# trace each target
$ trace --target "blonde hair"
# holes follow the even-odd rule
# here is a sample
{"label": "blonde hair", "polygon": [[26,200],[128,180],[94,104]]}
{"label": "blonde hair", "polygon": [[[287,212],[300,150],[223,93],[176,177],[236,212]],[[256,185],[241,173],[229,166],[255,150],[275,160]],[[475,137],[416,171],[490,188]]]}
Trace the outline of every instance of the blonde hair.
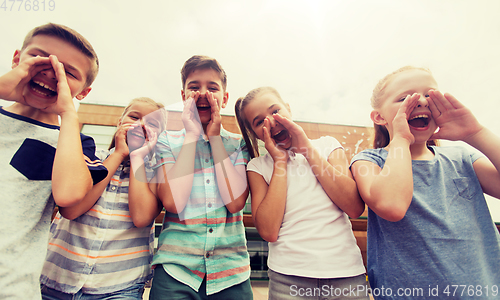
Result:
{"label": "blonde hair", "polygon": [[[130,109],[135,103],[140,102],[148,104],[152,106],[154,106],[158,109],[163,109],[164,105],[161,103],[157,102],[150,98],[146,97],[139,97],[131,100],[127,106],[125,107],[123,112],[119,119],[121,121]],[[162,110],[162,114],[161,115],[162,119],[160,123],[161,125],[160,132],[164,131],[166,127],[166,114],[165,110]],[[117,130],[113,136],[112,140],[108,149],[109,150],[115,147],[115,137],[117,132]]]}
{"label": "blonde hair", "polygon": [[85,84],[85,87],[89,87],[95,79],[99,70],[99,61],[96,53],[89,41],[78,32],[66,26],[52,23],[47,23],[47,24],[36,27],[27,34],[24,40],[22,47],[21,52],[29,45],[34,37],[38,35],[43,35],[56,37],[71,44],[83,54],[89,58],[91,62],[91,67],[88,72]]}
{"label": "blonde hair", "polygon": [[254,99],[259,95],[265,93],[271,93],[275,95],[283,104],[284,102],[276,89],[272,87],[260,87],[249,91],[245,97],[241,97],[236,101],[235,108],[235,114],[237,121],[239,127],[248,149],[251,158],[257,157],[259,156],[258,143],[256,135],[254,131],[252,130],[251,125],[245,115],[244,111],[247,105]]}
{"label": "blonde hair", "polygon": [[[380,108],[382,104],[382,100],[386,87],[395,76],[405,71],[412,70],[421,70],[427,72],[432,75],[431,71],[426,68],[410,66],[405,66],[387,75],[378,82],[373,91],[371,99],[371,105],[373,109]],[[385,147],[389,144],[390,140],[389,132],[386,127],[382,125],[374,124],[374,129],[373,148],[381,148]],[[437,140],[428,140],[427,143],[428,146],[433,145],[438,147],[439,143]]]}

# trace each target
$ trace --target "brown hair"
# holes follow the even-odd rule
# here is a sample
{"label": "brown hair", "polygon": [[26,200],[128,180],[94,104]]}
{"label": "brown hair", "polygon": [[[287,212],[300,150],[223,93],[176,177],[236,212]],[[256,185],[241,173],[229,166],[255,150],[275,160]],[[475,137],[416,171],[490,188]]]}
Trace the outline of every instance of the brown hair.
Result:
{"label": "brown hair", "polygon": [[[135,98],[129,102],[129,104],[125,107],[123,112],[119,119],[120,120],[123,118],[130,109],[132,105],[138,102],[142,102],[158,108],[156,109],[160,109],[164,108],[164,104],[155,101],[150,98],[146,97],[137,97],[139,98]],[[162,122],[160,122],[161,125],[160,132],[166,129],[166,114],[165,110],[162,110]],[[113,136],[112,140],[108,149],[109,150],[115,147],[115,138],[117,131]]]}
{"label": "brown hair", "polygon": [[[377,109],[382,105],[381,100],[387,86],[391,79],[396,75],[405,71],[412,70],[422,70],[427,72],[432,75],[430,69],[411,66],[405,66],[387,75],[378,82],[373,91],[371,99],[371,104],[372,108]],[[389,132],[385,126],[374,124],[374,129],[373,148],[381,148],[385,147],[389,144],[390,140]],[[438,140],[428,140],[427,143],[428,146],[438,146],[439,144]]]}
{"label": "brown hair", "polygon": [[207,56],[195,55],[190,58],[185,62],[181,71],[182,88],[184,91],[185,87],[186,81],[188,77],[193,71],[203,69],[212,69],[216,71],[219,75],[222,85],[223,91],[227,90],[226,89],[227,83],[227,76],[224,70],[217,60],[213,58]]}
{"label": "brown hair", "polygon": [[258,142],[255,134],[251,127],[251,126],[244,113],[246,106],[254,99],[259,95],[263,93],[271,93],[277,96],[278,99],[284,103],[282,99],[277,90],[272,87],[260,87],[249,91],[245,97],[241,97],[236,101],[235,108],[235,114],[237,121],[239,127],[248,149],[251,158],[258,157],[259,155]]}
{"label": "brown hair", "polygon": [[97,55],[92,46],[83,36],[76,31],[63,25],[51,23],[47,23],[47,24],[36,27],[27,34],[24,40],[21,51],[25,49],[31,42],[34,37],[38,35],[44,35],[56,37],[69,43],[78,49],[83,54],[91,60],[91,67],[87,75],[85,87],[89,87],[95,79],[99,70],[99,61]]}

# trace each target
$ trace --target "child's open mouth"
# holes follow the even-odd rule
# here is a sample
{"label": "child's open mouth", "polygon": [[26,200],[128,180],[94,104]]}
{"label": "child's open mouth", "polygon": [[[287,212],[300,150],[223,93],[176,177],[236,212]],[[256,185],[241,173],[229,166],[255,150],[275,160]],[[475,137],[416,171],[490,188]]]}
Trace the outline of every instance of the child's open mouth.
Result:
{"label": "child's open mouth", "polygon": [[208,104],[197,104],[197,108],[198,112],[210,112],[211,110],[211,106]]}
{"label": "child's open mouth", "polygon": [[290,136],[288,131],[285,129],[282,130],[274,134],[272,137],[275,141],[277,143],[282,143],[286,141],[289,137]]}
{"label": "child's open mouth", "polygon": [[414,128],[419,128],[423,129],[427,127],[429,125],[430,119],[429,115],[425,114],[419,114],[412,117],[408,120],[409,125]]}
{"label": "child's open mouth", "polygon": [[40,81],[36,80],[31,80],[29,84],[30,84],[31,89],[37,94],[44,97],[53,97],[57,95],[57,93],[56,89]]}

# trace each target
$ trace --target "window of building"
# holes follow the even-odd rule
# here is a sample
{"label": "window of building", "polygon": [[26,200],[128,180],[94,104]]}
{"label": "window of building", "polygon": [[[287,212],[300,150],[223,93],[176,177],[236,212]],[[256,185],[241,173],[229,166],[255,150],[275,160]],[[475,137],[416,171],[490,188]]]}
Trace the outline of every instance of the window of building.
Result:
{"label": "window of building", "polygon": [[97,149],[108,149],[111,142],[114,134],[116,130],[115,126],[94,125],[88,124],[84,124],[81,129],[81,133],[92,137],[94,139]]}

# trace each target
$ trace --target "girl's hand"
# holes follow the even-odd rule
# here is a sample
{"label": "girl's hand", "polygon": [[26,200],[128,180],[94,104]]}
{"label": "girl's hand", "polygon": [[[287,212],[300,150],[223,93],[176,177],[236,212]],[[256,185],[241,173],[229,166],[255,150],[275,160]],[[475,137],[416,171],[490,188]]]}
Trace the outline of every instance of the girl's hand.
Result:
{"label": "girl's hand", "polygon": [[12,70],[0,77],[0,98],[10,101],[15,101],[26,105],[23,95],[23,89],[35,75],[44,70],[52,67],[49,57],[36,56],[25,60],[16,65]]}
{"label": "girl's hand", "polygon": [[411,113],[416,106],[421,94],[415,93],[412,96],[408,95],[403,102],[399,108],[392,122],[393,135],[393,139],[399,137],[405,139],[409,142],[409,145],[412,145],[414,143],[415,139],[409,128],[408,119]]}
{"label": "girl's hand", "polygon": [[127,133],[131,125],[129,124],[123,124],[119,126],[115,135],[115,152],[121,154],[124,158],[129,155],[129,149],[126,141],[127,137]]}
{"label": "girl's hand", "polygon": [[432,136],[431,139],[445,139],[454,141],[459,140],[465,141],[482,130],[483,128],[468,108],[467,108],[454,97],[446,92],[444,95],[439,91],[435,90],[429,90],[429,105],[434,119],[439,129],[439,131]]}
{"label": "girl's hand", "polygon": [[209,136],[219,136],[220,134],[221,124],[221,120],[220,109],[218,105],[217,99],[215,99],[212,92],[207,91],[206,94],[207,99],[211,107],[211,119],[208,125],[207,126],[207,130],[206,134]]}
{"label": "girl's hand", "polygon": [[308,154],[311,153],[309,149],[312,147],[311,143],[302,127],[297,124],[291,120],[288,119],[282,116],[278,113],[273,114],[274,119],[284,127],[285,127],[292,138],[292,145],[289,150],[295,153],[303,154],[306,158]]}
{"label": "girl's hand", "polygon": [[129,130],[133,130],[138,127],[141,127],[145,129],[146,131],[145,138],[144,142],[142,146],[134,150],[130,153],[131,156],[140,157],[143,159],[144,157],[153,151],[153,149],[156,145],[158,134],[153,130],[146,126],[143,127],[142,126],[141,124],[135,123],[130,126]]}
{"label": "girl's hand", "polygon": [[286,163],[288,159],[288,152],[280,147],[276,145],[275,141],[271,138],[270,127],[270,122],[268,118],[267,118],[265,119],[264,120],[264,124],[262,129],[263,131],[263,137],[266,149],[273,159],[274,163],[275,162],[281,161]]}
{"label": "girl's hand", "polygon": [[196,104],[200,94],[198,91],[191,93],[188,99],[184,101],[184,108],[181,117],[184,126],[187,134],[191,134],[197,137],[203,134],[203,130],[202,126],[197,109]]}

